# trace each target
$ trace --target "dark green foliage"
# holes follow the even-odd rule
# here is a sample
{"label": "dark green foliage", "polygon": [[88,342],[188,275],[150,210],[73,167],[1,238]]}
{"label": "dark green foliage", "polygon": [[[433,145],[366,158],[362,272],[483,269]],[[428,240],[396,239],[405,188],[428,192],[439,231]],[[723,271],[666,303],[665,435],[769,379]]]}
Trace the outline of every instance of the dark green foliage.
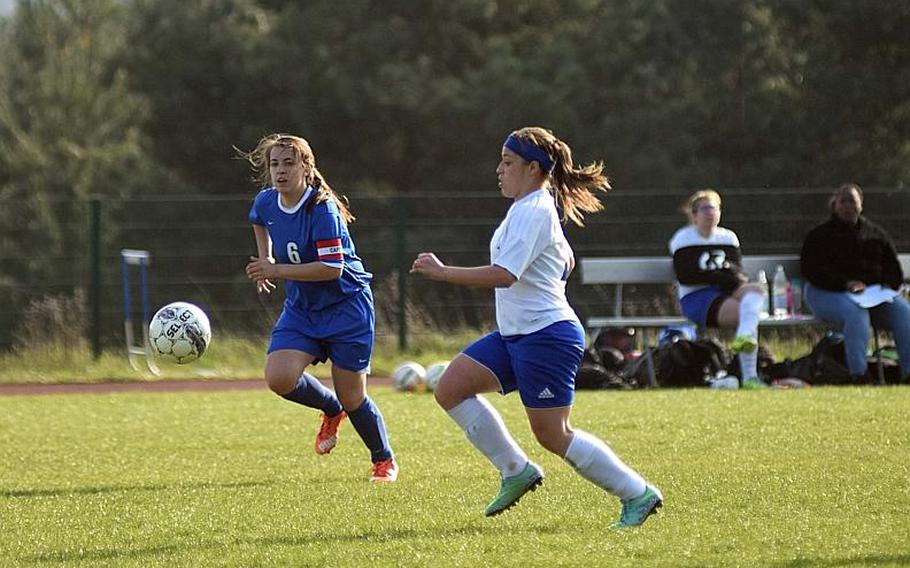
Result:
{"label": "dark green foliage", "polygon": [[[275,131],[299,133],[311,140],[321,171],[337,190],[352,197],[357,245],[380,279],[394,274],[395,205],[366,197],[497,192],[494,171],[503,137],[514,128],[534,123],[551,128],[572,146],[577,163],[603,160],[615,186],[605,215],[591,217],[586,230],[567,229],[578,254],[661,254],[671,231],[683,221],[674,209],[694,187],[713,186],[729,199],[724,213],[750,252],[792,252],[805,230],[822,215],[824,190],[798,192],[788,188],[829,188],[849,178],[869,187],[895,188],[868,201],[872,215],[903,216],[903,187],[910,177],[910,1],[736,0],[441,0],[413,1],[326,0],[283,2],[271,0],[18,0],[15,10],[0,17],[0,289],[0,329],[11,329],[11,317],[29,301],[39,284],[56,293],[87,283],[86,197],[101,195],[105,280],[116,281],[116,251],[124,246],[152,249],[157,262],[182,261],[231,287],[219,292],[195,282],[217,305],[236,306],[246,285],[239,271],[247,252],[246,199],[188,203],[163,212],[154,198],[255,192],[248,170],[233,148],[251,149],[262,135]],[[441,251],[458,263],[478,260],[506,202],[462,204],[440,197],[412,215],[409,247]],[[475,308],[482,290],[445,291],[419,284],[411,291],[450,321],[480,322]],[[201,236],[181,237],[180,210],[192,215]],[[189,272],[170,265],[164,279],[186,283]],[[786,189],[769,193],[733,191],[741,187]],[[894,233],[900,224],[878,217]]]}
{"label": "dark green foliage", "polygon": [[[242,163],[230,160],[233,145],[250,149],[261,135],[275,130],[299,132],[310,138],[327,176],[348,191],[435,191],[490,187],[499,142],[510,129],[531,123],[549,126],[575,146],[579,162],[603,159],[620,187],[713,186],[725,187],[829,185],[850,177],[868,185],[899,185],[908,178],[908,90],[910,2],[696,1],[491,1],[373,2],[350,0],[285,3],[249,0],[22,1],[3,24],[0,193],[5,197],[29,194],[25,186],[37,186],[44,196],[134,192],[172,170],[178,177],[155,191],[219,193],[243,190],[247,175]],[[40,154],[64,167],[47,176]]]}

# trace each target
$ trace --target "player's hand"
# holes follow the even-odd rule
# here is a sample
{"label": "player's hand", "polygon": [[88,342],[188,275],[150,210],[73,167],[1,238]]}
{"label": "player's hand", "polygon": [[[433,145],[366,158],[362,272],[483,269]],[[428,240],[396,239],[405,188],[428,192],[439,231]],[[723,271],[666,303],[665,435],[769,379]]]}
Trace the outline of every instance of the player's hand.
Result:
{"label": "player's hand", "polygon": [[267,279],[257,279],[256,282],[257,293],[265,293],[270,294],[277,287],[274,283]]}
{"label": "player's hand", "polygon": [[250,260],[245,269],[246,274],[249,279],[257,281],[257,289],[258,287],[258,281],[271,279],[277,277],[277,270],[272,259],[255,257],[251,256]]}
{"label": "player's hand", "polygon": [[428,252],[424,252],[419,254],[412,264],[410,271],[411,274],[419,274],[432,279],[440,279],[446,266],[438,259],[434,253]]}
{"label": "player's hand", "polygon": [[846,285],[847,291],[854,293],[858,293],[862,292],[865,288],[865,284],[860,281],[856,281],[852,280],[847,282]]}

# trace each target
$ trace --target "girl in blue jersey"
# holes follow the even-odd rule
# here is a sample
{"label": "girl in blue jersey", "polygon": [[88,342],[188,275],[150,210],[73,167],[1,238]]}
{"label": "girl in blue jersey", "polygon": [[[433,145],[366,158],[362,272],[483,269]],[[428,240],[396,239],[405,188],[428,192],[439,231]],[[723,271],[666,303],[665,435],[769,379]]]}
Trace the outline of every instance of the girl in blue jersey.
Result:
{"label": "girl in blue jersey", "polygon": [[[373,463],[371,481],[389,482],[397,480],[398,468],[390,447],[382,414],[365,392],[373,345],[375,317],[370,282],[373,275],[366,271],[356,252],[347,227],[353,217],[316,168],[314,153],[305,139],[285,134],[272,134],[262,139],[254,150],[245,155],[265,188],[255,197],[249,216],[255,236],[258,256],[252,257],[246,267],[246,275],[256,282],[257,291],[268,293],[275,288],[273,280],[285,280],[286,298],[282,313],[272,332],[265,372],[266,382],[273,391],[288,400],[322,411],[320,428],[314,445],[317,455],[327,454],[336,446],[338,427],[346,415],[370,452]],[[334,393],[305,371],[309,365],[331,360]]]}
{"label": "girl in blue jersey", "polygon": [[569,418],[574,398],[574,379],[584,351],[584,331],[565,294],[566,279],[574,266],[574,256],[562,230],[557,204],[563,211],[562,221],[571,220],[581,227],[584,213],[602,210],[602,204],[593,192],[610,189],[601,163],[575,168],[569,146],[544,128],[526,127],[512,133],[505,139],[497,172],[502,195],[514,201],[490,243],[491,264],[474,267],[445,266],[432,252],[420,253],[410,272],[452,284],[495,288],[497,330],[474,342],[450,363],[435,391],[436,401],[463,430],[471,443],[501,472],[501,489],[484,512],[489,517],[503,512],[542,482],[544,474],[539,465],[531,462],[506,429],[500,415],[479,393],[518,391],[536,439],[546,449],[561,457],[585,478],[623,500],[622,514],[614,527],[638,526],[663,503],[661,493],[625,464],[595,435],[570,427]]}

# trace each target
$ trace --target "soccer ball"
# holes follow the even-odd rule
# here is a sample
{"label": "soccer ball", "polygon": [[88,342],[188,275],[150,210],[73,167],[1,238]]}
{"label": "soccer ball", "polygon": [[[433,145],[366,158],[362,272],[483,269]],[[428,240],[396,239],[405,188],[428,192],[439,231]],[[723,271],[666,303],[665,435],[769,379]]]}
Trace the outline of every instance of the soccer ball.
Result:
{"label": "soccer ball", "polygon": [[203,310],[192,304],[185,302],[174,302],[166,305],[157,311],[150,322],[149,331],[149,342],[154,352],[163,358],[181,364],[192,362],[202,356],[211,341],[211,329],[209,319]]}
{"label": "soccer ball", "polygon": [[428,391],[435,391],[437,385],[439,380],[449,365],[449,362],[443,361],[434,363],[428,366],[426,372],[426,387]]}
{"label": "soccer ball", "polygon": [[396,390],[412,392],[423,389],[426,373],[426,369],[418,363],[412,361],[408,361],[398,366],[393,373],[393,379]]}

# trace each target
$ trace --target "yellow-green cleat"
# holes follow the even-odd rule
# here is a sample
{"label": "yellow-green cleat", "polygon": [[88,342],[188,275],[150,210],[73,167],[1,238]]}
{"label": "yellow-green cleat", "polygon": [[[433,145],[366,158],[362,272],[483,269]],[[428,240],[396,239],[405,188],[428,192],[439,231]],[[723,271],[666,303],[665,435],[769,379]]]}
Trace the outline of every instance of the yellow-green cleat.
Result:
{"label": "yellow-green cleat", "polygon": [[649,516],[656,513],[658,508],[662,507],[663,497],[659,490],[651,485],[647,485],[644,494],[639,497],[622,501],[622,509],[620,519],[611,525],[612,528],[622,528],[637,527],[644,523]]}
{"label": "yellow-green cleat", "polygon": [[737,335],[731,343],[730,346],[731,350],[735,353],[745,352],[746,353],[753,353],[757,347],[757,338],[747,335]]}
{"label": "yellow-green cleat", "polygon": [[534,491],[542,483],[544,475],[540,467],[529,461],[523,470],[517,475],[503,478],[499,492],[490,504],[485,509],[485,516],[495,516],[505,511],[517,503],[522,496],[529,491]]}
{"label": "yellow-green cleat", "polygon": [[751,378],[743,381],[741,388],[745,390],[756,390],[769,388],[768,385],[759,378]]}

